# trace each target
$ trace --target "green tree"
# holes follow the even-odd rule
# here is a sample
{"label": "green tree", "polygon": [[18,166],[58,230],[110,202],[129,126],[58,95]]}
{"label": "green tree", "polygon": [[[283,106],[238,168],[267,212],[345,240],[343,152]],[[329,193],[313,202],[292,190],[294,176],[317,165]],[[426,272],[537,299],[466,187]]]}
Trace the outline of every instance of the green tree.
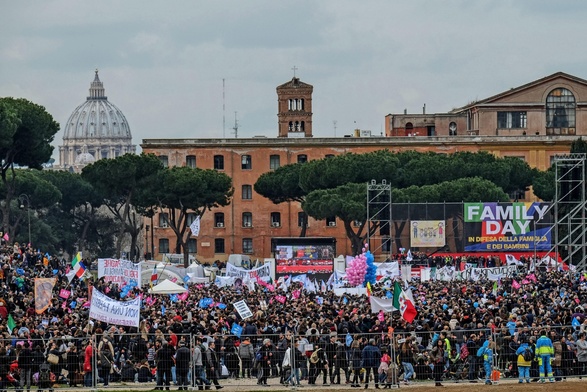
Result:
{"label": "green tree", "polygon": [[[111,245],[103,249],[97,244],[102,243],[111,244],[114,238],[113,230],[118,226],[112,217],[98,213],[103,200],[90,183],[83,179],[80,174],[63,171],[40,171],[41,177],[52,183],[60,191],[62,196],[59,202],[47,211],[47,216],[56,238],[55,245],[70,254],[74,254],[77,250],[88,251],[92,254],[112,255]],[[108,224],[102,224],[102,220],[108,222]],[[109,243],[106,238],[112,238]]]}
{"label": "green tree", "polygon": [[138,155],[126,154],[113,159],[103,159],[85,167],[82,171],[82,178],[89,182],[102,199],[104,204],[120,224],[119,232],[116,238],[116,258],[121,256],[124,234],[128,233],[131,241],[130,250],[130,260],[138,260],[137,242],[143,226],[143,220],[140,212],[135,207],[143,207],[138,204],[143,201],[139,196],[143,190],[151,187],[154,183],[156,177],[163,167],[157,156],[144,154]]}
{"label": "green tree", "polygon": [[216,170],[184,167],[174,167],[160,172],[157,179],[156,186],[151,188],[151,193],[156,199],[160,210],[166,209],[168,213],[168,225],[174,232],[177,238],[175,252],[184,254],[184,266],[189,267],[189,251],[186,243],[192,234],[187,223],[189,213],[201,218],[206,210],[229,205],[233,194],[232,181],[229,176]]}
{"label": "green tree", "polygon": [[[0,177],[5,188],[4,203],[1,207],[3,228],[8,231],[9,235],[13,234],[10,230],[10,206],[13,198],[18,196],[14,187],[16,176],[15,165],[35,169],[41,169],[43,164],[49,160],[53,151],[51,143],[59,129],[59,125],[47,111],[41,106],[24,99],[0,98]],[[10,171],[13,177],[7,176]]]}
{"label": "green tree", "polygon": [[[293,202],[302,203],[307,193],[301,188],[299,179],[302,162],[293,164],[282,166],[275,170],[262,174],[258,179],[254,185],[254,190],[262,196],[271,200],[274,204],[278,204],[286,202]],[[307,228],[307,214],[305,214],[300,233],[300,237],[305,237]]]}

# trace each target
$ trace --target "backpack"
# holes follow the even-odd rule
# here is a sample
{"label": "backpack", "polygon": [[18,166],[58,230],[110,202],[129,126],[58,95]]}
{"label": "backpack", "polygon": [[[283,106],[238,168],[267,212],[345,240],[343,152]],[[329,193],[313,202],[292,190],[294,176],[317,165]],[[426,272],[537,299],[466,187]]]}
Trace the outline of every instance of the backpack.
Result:
{"label": "backpack", "polygon": [[529,362],[531,362],[533,359],[533,355],[531,349],[528,347],[527,346],[522,354],[524,361]]}
{"label": "backpack", "polygon": [[38,381],[40,386],[46,386],[51,383],[51,369],[49,365],[47,364],[41,364],[39,368],[39,376]]}
{"label": "backpack", "polygon": [[311,354],[310,358],[310,362],[314,364],[318,363],[320,360],[319,351],[323,349],[319,348],[318,348]]}

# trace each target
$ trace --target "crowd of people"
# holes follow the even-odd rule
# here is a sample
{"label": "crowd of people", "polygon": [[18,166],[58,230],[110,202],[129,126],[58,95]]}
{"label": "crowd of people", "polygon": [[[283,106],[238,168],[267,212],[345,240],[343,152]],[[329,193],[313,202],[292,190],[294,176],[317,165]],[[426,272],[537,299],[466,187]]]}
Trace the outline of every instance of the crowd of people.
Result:
{"label": "crowd of people", "polygon": [[[30,389],[32,384],[45,380],[40,367],[49,365],[52,382],[67,382],[71,387],[103,385],[119,381],[133,383],[155,382],[158,390],[176,384],[181,391],[196,385],[201,390],[221,387],[222,378],[255,378],[260,386],[278,381],[290,385],[311,384],[347,384],[351,387],[385,386],[429,379],[440,385],[447,379],[491,382],[495,371],[523,382],[561,380],[571,376],[587,376],[587,315],[587,277],[580,272],[537,269],[529,279],[526,266],[520,266],[516,276],[504,277],[496,288],[493,281],[421,281],[414,279],[410,283],[418,315],[412,323],[406,322],[399,312],[373,313],[366,297],[347,294],[337,295],[331,290],[309,292],[299,283],[294,283],[286,290],[277,283],[275,291],[259,286],[254,292],[245,285],[234,287],[195,284],[189,286],[189,295],[183,300],[172,300],[168,295],[150,296],[150,306],[143,303],[139,328],[114,326],[89,318],[89,286],[119,301],[123,288],[86,273],[82,279],[66,277],[69,262],[23,245],[5,243],[0,249],[0,334],[0,391],[12,385],[18,390]],[[49,307],[40,314],[35,311],[34,278],[53,277],[57,280]],[[244,298],[254,315],[243,320],[232,304]],[[380,282],[373,287],[372,296],[389,298],[390,282]],[[149,295],[145,290],[136,287],[125,293],[125,299]],[[203,298],[213,298],[212,305],[201,307]],[[438,263],[456,263],[460,261],[443,257]],[[58,296],[63,288],[70,292],[66,299]],[[515,279],[526,282],[519,287],[511,286]],[[284,302],[276,301],[276,296],[286,297]]]}

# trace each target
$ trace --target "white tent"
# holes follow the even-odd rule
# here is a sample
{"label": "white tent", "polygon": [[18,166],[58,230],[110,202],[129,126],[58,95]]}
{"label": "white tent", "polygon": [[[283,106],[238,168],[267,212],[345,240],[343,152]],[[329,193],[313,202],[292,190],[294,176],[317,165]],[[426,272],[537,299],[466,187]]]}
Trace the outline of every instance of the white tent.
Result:
{"label": "white tent", "polygon": [[166,279],[149,290],[150,293],[155,294],[176,294],[183,293],[187,291],[187,289],[171,281]]}

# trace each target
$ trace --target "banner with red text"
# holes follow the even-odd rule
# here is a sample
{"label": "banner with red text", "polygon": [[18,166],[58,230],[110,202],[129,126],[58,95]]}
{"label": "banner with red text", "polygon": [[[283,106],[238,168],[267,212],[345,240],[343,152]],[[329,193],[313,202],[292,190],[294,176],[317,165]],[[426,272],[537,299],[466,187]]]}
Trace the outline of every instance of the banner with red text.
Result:
{"label": "banner with red text", "polygon": [[137,283],[137,287],[141,287],[141,276],[140,263],[134,263],[131,261],[105,258],[107,259],[98,259],[98,278],[104,277],[105,282],[111,282],[118,283],[119,286],[122,287],[128,284],[133,280]]}

